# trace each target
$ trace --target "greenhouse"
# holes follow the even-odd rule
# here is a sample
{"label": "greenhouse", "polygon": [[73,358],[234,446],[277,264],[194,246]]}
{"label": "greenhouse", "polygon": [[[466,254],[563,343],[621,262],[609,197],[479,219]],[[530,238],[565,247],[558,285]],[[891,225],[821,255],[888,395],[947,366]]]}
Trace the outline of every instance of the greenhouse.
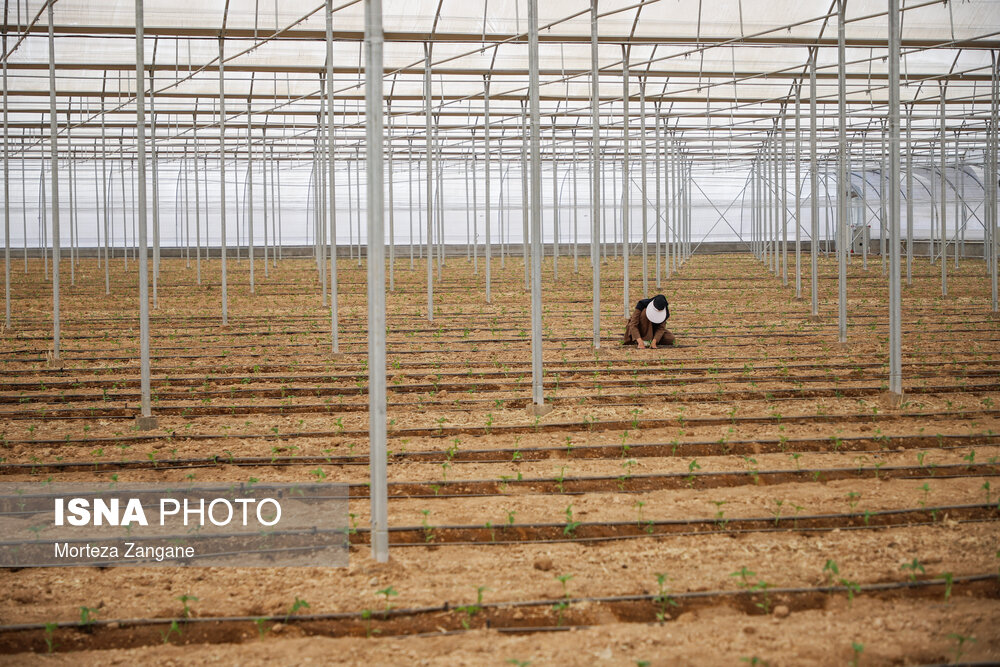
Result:
{"label": "greenhouse", "polygon": [[17,664],[51,652],[78,662],[477,664],[935,664],[1000,662],[997,591],[1000,451],[997,198],[1000,113],[1000,4],[991,0],[717,0],[411,0],[328,0],[324,3],[7,0],[2,38],[5,314],[0,359],[1,564],[7,611],[0,623],[0,655]]}

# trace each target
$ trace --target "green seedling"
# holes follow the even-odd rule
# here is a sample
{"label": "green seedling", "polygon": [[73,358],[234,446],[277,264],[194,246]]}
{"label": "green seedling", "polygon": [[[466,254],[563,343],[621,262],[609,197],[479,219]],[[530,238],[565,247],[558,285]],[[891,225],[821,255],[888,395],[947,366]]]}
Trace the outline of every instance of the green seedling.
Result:
{"label": "green seedling", "polygon": [[728,521],[724,517],[724,510],[722,510],[722,506],[728,502],[726,501],[711,501],[716,507],[716,512],[715,517],[716,525],[720,527],[723,531],[727,529]]}
{"label": "green seedling", "polygon": [[385,612],[388,612],[391,608],[390,597],[398,596],[399,594],[392,586],[388,586],[375,592],[378,595],[384,596],[385,600]]}
{"label": "green seedling", "polygon": [[181,636],[182,632],[176,620],[172,620],[166,631],[161,633],[163,642],[164,644],[169,643],[171,636],[176,634],[179,638]]}
{"label": "green seedling", "polygon": [[309,603],[295,595],[295,599],[285,616],[285,622],[287,622],[291,616],[293,616],[299,609],[306,608],[310,607]]}
{"label": "green seedling", "polygon": [[960,663],[961,659],[964,654],[964,648],[966,643],[973,643],[977,641],[976,638],[969,636],[964,636],[958,633],[949,633],[948,638],[952,639],[957,643],[953,650],[955,663]]}
{"label": "green seedling", "polygon": [[575,531],[581,522],[574,520],[574,516],[572,510],[572,503],[565,508],[566,524],[564,527],[563,534],[572,537]]}
{"label": "green seedling", "polygon": [[859,660],[862,653],[864,649],[864,645],[857,642],[852,642],[852,657],[849,664],[853,667],[858,667]]}
{"label": "green seedling", "polygon": [[422,526],[426,543],[431,543],[434,539],[434,531],[433,527],[429,525],[428,518],[430,510],[420,510],[423,517],[422,522]]}
{"label": "green seedling", "polygon": [[477,599],[475,604],[456,607],[456,611],[466,615],[461,619],[461,623],[464,629],[469,629],[471,622],[475,616],[482,611],[483,593],[489,589],[485,586],[480,586],[476,588],[477,594]]}
{"label": "green seedling", "polygon": [[918,559],[914,558],[911,563],[904,563],[901,567],[902,570],[909,570],[909,581],[916,581],[916,574],[918,570],[922,574],[926,574],[924,566],[920,563]]}
{"label": "green seedling", "polygon": [[197,597],[189,594],[185,594],[175,598],[181,602],[183,607],[182,612],[182,618],[187,619],[191,617],[191,612],[189,602],[196,602],[200,600]]}
{"label": "green seedling", "polygon": [[782,499],[775,499],[774,501],[777,508],[771,512],[774,517],[774,523],[776,527],[778,525],[782,515],[781,513],[783,505],[785,501]]}
{"label": "green seedling", "polygon": [[835,576],[839,575],[839,569],[837,563],[831,559],[828,559],[823,568],[823,573],[826,579],[827,585],[831,585]]}
{"label": "green seedling", "polygon": [[44,623],[44,632],[43,637],[46,645],[47,653],[53,653],[58,644],[55,643],[54,638],[54,633],[58,626],[57,623]]}
{"label": "green seedling", "polygon": [[270,630],[271,628],[267,625],[268,619],[265,617],[254,618],[254,622],[258,632],[259,638],[263,639]]}
{"label": "green seedling", "polygon": [[570,607],[570,597],[568,593],[568,581],[575,576],[571,574],[561,574],[554,577],[562,583],[563,593],[563,599],[553,605],[553,609],[557,612],[557,625],[560,626],[562,625],[564,611]]}
{"label": "green seedling", "polygon": [[657,595],[653,599],[658,608],[656,615],[657,620],[662,624],[670,616],[667,612],[669,607],[677,607],[678,603],[669,594],[669,589],[666,585],[667,575],[662,573],[657,573],[656,576],[658,587]]}
{"label": "green seedling", "polygon": [[99,609],[85,606],[80,606],[80,625],[87,628],[95,622],[95,617]]}

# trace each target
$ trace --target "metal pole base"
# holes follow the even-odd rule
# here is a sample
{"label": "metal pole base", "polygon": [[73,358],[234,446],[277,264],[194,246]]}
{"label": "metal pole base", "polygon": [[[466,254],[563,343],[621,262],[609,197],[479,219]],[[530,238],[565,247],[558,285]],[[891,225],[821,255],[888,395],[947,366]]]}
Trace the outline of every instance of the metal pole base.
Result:
{"label": "metal pole base", "polygon": [[539,405],[534,403],[530,403],[527,408],[527,412],[531,415],[538,417],[546,415],[552,412],[554,408],[550,405]]}
{"label": "metal pole base", "polygon": [[140,416],[135,418],[134,426],[137,431],[146,431],[153,430],[158,428],[158,419],[153,416]]}
{"label": "metal pole base", "polygon": [[889,409],[899,409],[902,405],[904,401],[904,394],[889,391],[882,394],[882,401]]}

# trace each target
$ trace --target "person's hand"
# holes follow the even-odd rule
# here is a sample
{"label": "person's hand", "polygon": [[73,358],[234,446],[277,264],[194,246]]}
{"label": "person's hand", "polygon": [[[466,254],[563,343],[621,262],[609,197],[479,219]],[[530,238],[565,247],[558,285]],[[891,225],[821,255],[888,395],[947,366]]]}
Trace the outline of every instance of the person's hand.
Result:
{"label": "person's hand", "polygon": [[652,349],[656,349],[657,347],[655,340],[650,343],[650,348]]}
{"label": "person's hand", "polygon": [[638,349],[643,349],[644,347],[644,341],[640,339],[640,340],[637,341],[637,345]]}

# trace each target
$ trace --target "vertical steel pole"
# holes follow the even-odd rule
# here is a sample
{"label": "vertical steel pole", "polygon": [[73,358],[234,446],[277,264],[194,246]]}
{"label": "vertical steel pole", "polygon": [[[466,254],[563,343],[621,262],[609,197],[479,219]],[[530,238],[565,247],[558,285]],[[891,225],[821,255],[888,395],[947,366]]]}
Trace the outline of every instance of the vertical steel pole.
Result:
{"label": "vertical steel pole", "polygon": [[106,132],[104,108],[104,98],[101,102],[101,200],[104,228],[104,258],[105,280],[105,294],[109,296],[110,290],[110,220],[106,156]]}
{"label": "vertical steel pole", "polygon": [[5,2],[5,13],[2,39],[3,57],[2,71],[3,81],[3,130],[4,134],[3,149],[4,195],[4,200],[5,270],[5,324],[6,328],[11,328],[11,296],[10,243],[10,208],[9,201],[10,197],[9,178],[9,139],[8,115],[7,50],[7,5]]}
{"label": "vertical steel pole", "polygon": [[901,345],[900,224],[900,108],[900,70],[900,29],[899,0],[888,0],[888,54],[889,132],[888,140],[889,168],[888,187],[889,245],[889,391],[894,404],[900,405],[902,397]]}
{"label": "vertical steel pole", "polygon": [[579,274],[578,239],[579,231],[578,227],[579,223],[578,189],[577,172],[576,145],[576,133],[574,128],[571,152],[572,157],[571,166],[573,213],[573,249],[574,273]]}
{"label": "vertical steel pole", "polygon": [[781,260],[782,270],[782,284],[787,287],[788,283],[788,211],[787,200],[788,196],[787,181],[787,115],[783,112],[780,118],[781,127],[780,173],[780,183],[781,193],[780,200],[782,232],[782,256]]}
{"label": "vertical steel pole", "polygon": [[245,197],[247,201],[248,243],[249,269],[249,279],[250,293],[255,295],[255,254],[253,220],[254,207],[253,194],[253,179],[252,164],[253,160],[252,145],[252,127],[251,101],[248,97],[247,104],[247,181]]}
{"label": "vertical steel pole", "polygon": [[847,145],[846,136],[846,65],[845,42],[846,0],[837,0],[838,12],[838,156],[837,234],[838,288],[838,341],[843,344],[847,342],[847,277],[846,273],[847,237],[848,178],[846,156]]}
{"label": "vertical steel pole", "polygon": [[640,175],[642,235],[642,282],[644,299],[648,294],[648,223],[647,190],[647,167],[645,97],[645,80],[641,80],[640,85]]}
{"label": "vertical steel pole", "polygon": [[528,35],[530,139],[531,176],[530,181],[532,253],[531,305],[532,399],[536,411],[544,407],[542,353],[542,309],[541,276],[542,251],[541,236],[541,154],[540,139],[538,17],[537,0],[528,0]]}
{"label": "vertical steel pole", "polygon": [[521,145],[520,149],[521,171],[522,201],[522,256],[524,263],[524,271],[525,291],[530,290],[530,282],[531,278],[529,218],[529,196],[527,151],[529,142],[527,126],[527,107],[522,102],[521,117]]}
{"label": "vertical steel pole", "polygon": [[[58,169],[58,126],[56,96],[53,2],[49,2],[47,10],[48,23],[49,79],[50,87],[49,96],[51,184],[51,203],[53,256],[52,277],[53,303],[53,359],[60,359],[60,262],[61,256],[59,212]],[[45,250],[43,245],[43,255]]]}
{"label": "vertical steel pole", "polygon": [[367,262],[368,284],[368,346],[370,465],[371,469],[370,492],[372,550],[374,559],[378,562],[388,561],[387,451],[385,270],[384,244],[383,99],[383,45],[381,0],[365,0],[366,82],[366,132],[368,253]]}
{"label": "vertical steel pole", "polygon": [[197,109],[193,118],[192,134],[193,140],[193,169],[195,188],[195,205],[196,235],[196,274],[197,284],[201,285],[202,278],[201,273],[201,247],[200,224],[201,214],[200,201],[200,194],[201,188],[199,176],[198,165],[199,160],[198,151],[197,126],[198,128]]}
{"label": "vertical steel pole", "polygon": [[225,99],[224,61],[224,37],[220,35],[219,40],[219,80],[220,86],[219,105],[219,158],[220,180],[220,212],[221,234],[221,294],[222,326],[228,325],[228,300],[227,267],[226,211],[225,153],[225,134],[226,122]]}
{"label": "vertical steel pole", "polygon": [[795,211],[794,215],[795,223],[795,291],[797,300],[802,299],[801,262],[801,194],[800,173],[801,159],[800,155],[801,145],[801,80],[796,88],[795,111],[794,150],[794,183]]}
{"label": "vertical steel pole", "polygon": [[556,156],[556,114],[553,114],[552,133],[552,189],[553,197],[552,201],[553,221],[553,281],[555,285],[558,281],[559,233],[559,209],[558,168]]}
{"label": "vertical steel pole", "polygon": [[817,155],[817,109],[816,64],[818,48],[814,48],[809,65],[810,81],[810,124],[809,133],[810,155],[810,201],[811,211],[810,244],[811,266],[811,314],[813,318],[818,318],[818,264],[819,242],[819,185]]}
{"label": "vertical steel pole", "polygon": [[914,231],[913,181],[913,168],[912,164],[913,150],[913,145],[911,129],[912,121],[913,104],[911,103],[908,108],[907,116],[906,139],[907,143],[906,156],[906,196],[907,226],[906,257],[906,277],[907,287],[912,286],[913,235]]}
{"label": "vertical steel pole", "polygon": [[147,206],[145,111],[144,68],[144,21],[143,0],[135,0],[136,40],[136,106],[138,173],[139,281],[141,382],[141,416],[148,419],[151,415],[150,376],[149,297],[147,259]]}
{"label": "vertical steel pole", "polygon": [[394,274],[395,254],[394,227],[394,160],[392,134],[392,117],[390,113],[388,118],[389,136],[387,137],[388,143],[388,202],[389,240],[389,290],[394,292],[395,288]]}
{"label": "vertical steel pole", "polygon": [[660,105],[658,101],[655,106],[654,127],[654,165],[655,199],[654,215],[655,221],[655,258],[656,286],[658,290],[661,286],[661,173],[660,155],[661,151],[660,112]]}
{"label": "vertical steel pole", "polygon": [[433,236],[433,216],[432,203],[433,199],[432,180],[433,167],[432,162],[431,72],[431,62],[432,44],[425,41],[424,46],[425,61],[424,74],[425,137],[426,187],[426,252],[427,304],[427,317],[429,322],[433,322],[433,256],[432,252]]}
{"label": "vertical steel pole", "polygon": [[413,194],[414,190],[413,173],[413,146],[412,139],[408,139],[407,163],[408,185],[408,211],[409,233],[408,237],[410,266],[411,271],[415,269],[414,256],[415,242],[413,225],[414,219],[414,209]]}
{"label": "vertical steel pole", "polygon": [[630,158],[629,143],[629,67],[628,63],[629,55],[629,50],[626,45],[622,45],[623,87],[623,124],[622,135],[623,139],[622,184],[622,245],[623,267],[623,311],[624,317],[628,318],[630,314],[629,273],[629,257],[631,253],[629,233],[630,217],[630,186],[629,163]]}
{"label": "vertical steel pole", "polygon": [[492,256],[491,239],[491,171],[490,148],[490,80],[488,76],[484,80],[484,157],[485,185],[484,199],[485,217],[485,250],[484,254],[485,264],[485,295],[487,303],[491,303],[491,260]]}
{"label": "vertical steel pole", "polygon": [[996,51],[992,51],[992,77],[991,118],[990,129],[992,136],[992,147],[989,151],[990,177],[986,194],[990,203],[989,209],[991,216],[988,222],[990,229],[989,237],[991,241],[990,258],[991,307],[993,313],[998,313],[998,247],[1000,243],[998,236],[998,220],[1000,212],[998,208],[998,162],[998,152],[1000,152],[1000,60]]}
{"label": "vertical steel pole", "polygon": [[941,287],[942,297],[948,297],[947,282],[947,202],[946,198],[947,192],[946,163],[946,103],[945,98],[946,88],[943,82],[939,84],[940,98],[940,172],[939,176],[940,182],[940,225],[941,279]]}
{"label": "vertical steel pole", "polygon": [[[327,119],[326,134],[328,158],[328,207],[330,243],[330,266],[329,270],[331,333],[331,352],[339,355],[339,325],[337,256],[338,252],[336,214],[334,144],[334,89],[333,40],[332,36],[333,24],[333,0],[325,0],[325,34],[327,94]],[[379,22],[381,22],[381,12],[379,12]]]}

